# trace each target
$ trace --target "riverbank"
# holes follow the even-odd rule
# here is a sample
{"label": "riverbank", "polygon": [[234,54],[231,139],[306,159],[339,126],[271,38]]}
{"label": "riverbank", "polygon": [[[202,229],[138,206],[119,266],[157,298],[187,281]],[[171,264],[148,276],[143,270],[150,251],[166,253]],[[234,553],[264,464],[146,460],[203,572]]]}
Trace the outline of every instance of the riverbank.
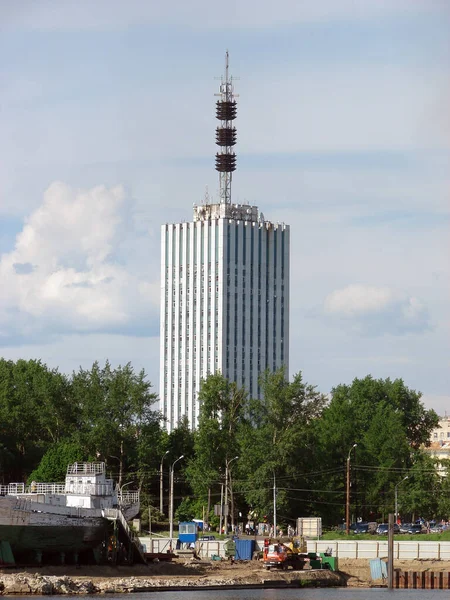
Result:
{"label": "riverbank", "polygon": [[[371,582],[369,559],[347,559],[339,561],[340,573],[335,573],[325,570],[283,571],[274,570],[266,571],[260,562],[254,561],[232,563],[225,561],[186,561],[180,558],[169,563],[154,563],[143,565],[113,567],[109,566],[47,566],[30,570],[4,569],[0,570],[0,595],[65,595],[125,593],[175,589],[180,590],[196,588],[206,589],[247,588],[312,587],[369,587],[383,582]],[[423,561],[396,561],[394,565],[396,569],[421,571],[450,572],[450,562],[445,561],[425,560]]]}
{"label": "riverbank", "polygon": [[0,595],[42,595],[126,593],[174,589],[179,590],[197,588],[204,589],[294,587],[328,587],[345,585],[345,581],[341,575],[325,570],[285,571],[272,570],[267,572],[258,561],[232,563],[224,561],[183,561],[178,559],[170,563],[156,563],[127,567],[91,566],[76,568],[72,566],[44,567],[30,571],[4,570],[0,571]]}

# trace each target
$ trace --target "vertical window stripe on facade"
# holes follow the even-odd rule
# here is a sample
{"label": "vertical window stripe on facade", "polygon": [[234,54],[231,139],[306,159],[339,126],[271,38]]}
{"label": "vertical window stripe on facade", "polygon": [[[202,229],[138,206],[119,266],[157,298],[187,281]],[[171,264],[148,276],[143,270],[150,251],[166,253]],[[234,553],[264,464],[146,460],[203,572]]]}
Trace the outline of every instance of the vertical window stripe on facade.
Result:
{"label": "vertical window stripe on facade", "polygon": [[[198,394],[202,378],[220,370],[228,379],[246,388],[252,397],[261,398],[259,375],[267,368],[272,370],[284,365],[288,372],[289,365],[289,226],[253,218],[248,220],[232,218],[228,215],[211,218],[199,218],[197,213],[197,219],[189,223],[163,225],[161,245],[160,408],[170,432],[175,428],[182,417],[187,416],[192,428],[197,426],[199,413]],[[243,213],[248,207],[232,205]],[[205,206],[210,210],[224,205]],[[230,211],[225,204],[225,212]]]}

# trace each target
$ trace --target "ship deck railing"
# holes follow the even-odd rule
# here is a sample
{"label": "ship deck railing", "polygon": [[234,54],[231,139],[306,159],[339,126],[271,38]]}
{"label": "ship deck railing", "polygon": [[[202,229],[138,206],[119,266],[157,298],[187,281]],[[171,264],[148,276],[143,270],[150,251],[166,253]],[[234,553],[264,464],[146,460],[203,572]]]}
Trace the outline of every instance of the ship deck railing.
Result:
{"label": "ship deck railing", "polygon": [[[37,495],[41,494],[46,495],[59,495],[90,496],[114,496],[114,485],[111,479],[105,483],[99,484],[81,484],[75,483],[72,485],[61,483],[46,483],[34,482],[28,486],[22,483],[13,483],[0,486],[0,495],[17,495],[28,494]],[[139,492],[135,492],[137,499],[134,499],[132,491],[129,498],[124,499],[123,504],[132,504],[139,501]]]}
{"label": "ship deck railing", "polygon": [[76,475],[99,474],[105,472],[105,462],[78,462],[72,464],[68,466],[67,475]]}
{"label": "ship deck railing", "polygon": [[106,480],[106,483],[94,483],[90,484],[86,483],[79,484],[78,482],[69,482],[64,485],[64,493],[74,495],[84,495],[107,496],[112,496],[114,492],[114,485],[112,480]]}
{"label": "ship deck railing", "polygon": [[26,492],[25,491],[25,484],[23,483],[11,483],[7,485],[0,485],[0,495],[15,495]]}
{"label": "ship deck railing", "polygon": [[127,491],[123,492],[119,492],[118,498],[120,506],[121,505],[129,505],[134,504],[139,502],[140,495],[139,491]]}
{"label": "ship deck railing", "polygon": [[42,494],[64,494],[65,490],[65,485],[58,483],[32,483],[29,488],[29,492],[33,493]]}

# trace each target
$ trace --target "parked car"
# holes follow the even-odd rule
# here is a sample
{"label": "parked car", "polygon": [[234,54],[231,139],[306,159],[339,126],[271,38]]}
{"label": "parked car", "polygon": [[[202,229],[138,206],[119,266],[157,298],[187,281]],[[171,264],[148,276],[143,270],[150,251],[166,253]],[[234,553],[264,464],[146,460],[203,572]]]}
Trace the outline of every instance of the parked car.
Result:
{"label": "parked car", "polygon": [[442,526],[442,525],[437,524],[435,525],[430,527],[430,533],[442,533],[444,529]]}
{"label": "parked car", "polygon": [[400,532],[400,533],[404,533],[404,534],[408,533],[410,528],[411,528],[412,524],[410,523],[404,523],[400,525],[399,524]]}
{"label": "parked car", "polygon": [[[382,523],[377,526],[376,533],[379,535],[388,535],[389,525],[388,523]],[[394,534],[396,534],[400,533],[400,529],[398,524],[394,523],[393,530]]]}
{"label": "parked car", "polygon": [[407,527],[405,533],[412,534],[421,534],[422,532],[422,526],[419,524],[410,524],[408,528]]}
{"label": "parked car", "polygon": [[353,533],[358,534],[365,534],[370,533],[369,526],[369,524],[360,522],[355,524],[354,523],[354,528],[352,529]]}

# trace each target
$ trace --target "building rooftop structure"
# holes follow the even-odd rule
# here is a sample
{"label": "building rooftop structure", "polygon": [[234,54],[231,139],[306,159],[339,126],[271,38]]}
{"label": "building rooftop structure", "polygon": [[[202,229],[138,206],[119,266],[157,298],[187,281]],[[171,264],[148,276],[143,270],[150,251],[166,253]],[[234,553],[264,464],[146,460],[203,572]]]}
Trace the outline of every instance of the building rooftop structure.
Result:
{"label": "building rooftop structure", "polygon": [[162,227],[161,246],[160,406],[168,431],[172,431],[183,418],[187,417],[191,427],[197,427],[200,409],[199,393],[202,381],[212,374],[220,372],[227,380],[245,388],[252,398],[262,399],[260,376],[263,371],[284,367],[287,377],[289,368],[289,283],[290,233],[288,224],[267,221],[256,205],[232,203],[231,185],[237,159],[234,149],[238,136],[234,124],[237,114],[233,80],[228,71],[228,52],[226,52],[225,75],[221,80],[216,107],[216,118],[219,122],[215,134],[218,151],[215,156],[215,168],[219,176],[219,195],[212,201],[208,193],[202,203],[193,204],[193,222],[168,223]]}
{"label": "building rooftop structure", "polygon": [[[432,458],[437,459],[437,461],[446,460],[450,460],[450,418],[446,416],[440,418],[438,426],[431,431],[430,436],[430,445],[423,448],[424,452]],[[444,476],[448,474],[448,470],[442,463],[438,462],[437,466],[437,470],[440,475]]]}

